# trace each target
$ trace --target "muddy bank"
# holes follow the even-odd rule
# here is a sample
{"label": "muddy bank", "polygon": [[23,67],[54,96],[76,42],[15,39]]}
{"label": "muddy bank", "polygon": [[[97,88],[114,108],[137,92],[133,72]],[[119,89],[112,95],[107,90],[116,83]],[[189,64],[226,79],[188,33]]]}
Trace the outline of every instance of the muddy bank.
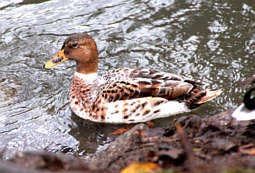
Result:
{"label": "muddy bank", "polygon": [[103,151],[97,153],[88,159],[84,160],[77,157],[69,156],[61,154],[45,153],[20,153],[12,159],[0,162],[0,171],[4,173],[7,172],[24,172],[28,173],[33,172],[85,172],[119,172],[124,168],[133,163],[152,162],[157,164],[163,169],[171,169],[175,171],[186,172],[219,172],[228,168],[255,168],[255,121],[249,121],[237,122],[229,116],[232,110],[207,118],[201,118],[195,115],[184,116],[178,118],[167,128],[149,127],[144,124],[138,124],[124,134],[117,136],[115,140]]}

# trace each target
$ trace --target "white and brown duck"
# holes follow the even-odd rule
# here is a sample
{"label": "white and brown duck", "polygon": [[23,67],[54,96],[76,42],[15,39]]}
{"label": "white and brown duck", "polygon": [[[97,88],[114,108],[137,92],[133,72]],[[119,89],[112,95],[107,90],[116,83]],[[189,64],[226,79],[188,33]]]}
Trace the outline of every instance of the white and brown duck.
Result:
{"label": "white and brown duck", "polygon": [[61,49],[54,58],[45,63],[45,68],[50,68],[67,60],[72,60],[76,61],[76,71],[73,76],[71,83],[69,96],[70,98],[70,105],[73,112],[81,118],[97,122],[108,123],[136,123],[149,121],[153,119],[165,117],[191,111],[191,110],[208,101],[214,98],[220,94],[222,90],[215,90],[203,89],[199,82],[184,77],[169,73],[146,69],[137,69],[123,68],[110,70],[100,77],[98,75],[98,53],[96,44],[92,37],[85,33],[80,33],[72,35],[66,39]]}

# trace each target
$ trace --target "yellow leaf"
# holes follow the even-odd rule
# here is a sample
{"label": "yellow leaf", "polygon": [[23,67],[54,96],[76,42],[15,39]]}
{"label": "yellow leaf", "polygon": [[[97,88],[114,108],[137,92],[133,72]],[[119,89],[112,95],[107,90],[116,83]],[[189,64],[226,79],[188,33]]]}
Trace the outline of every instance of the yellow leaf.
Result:
{"label": "yellow leaf", "polygon": [[125,168],[120,172],[122,173],[155,173],[161,170],[161,167],[158,165],[157,164],[148,162],[149,163],[134,163]]}

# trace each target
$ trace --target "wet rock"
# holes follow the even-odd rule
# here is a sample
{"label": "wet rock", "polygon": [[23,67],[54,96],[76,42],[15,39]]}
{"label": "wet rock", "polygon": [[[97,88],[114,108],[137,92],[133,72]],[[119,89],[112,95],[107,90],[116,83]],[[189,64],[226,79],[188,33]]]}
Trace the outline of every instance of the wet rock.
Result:
{"label": "wet rock", "polygon": [[103,170],[110,170],[110,172],[119,172],[121,169],[134,162],[143,162],[147,160],[147,156],[149,151],[148,148],[154,150],[155,144],[159,139],[165,131],[163,129],[157,128],[154,130],[149,129],[145,124],[138,124],[130,130],[124,134],[120,136],[114,141],[102,152],[98,153],[87,161],[93,170],[94,169],[99,168]]}
{"label": "wet rock", "polygon": [[[83,160],[80,159],[76,157],[69,156],[62,154],[47,153],[39,152],[27,152],[23,153],[19,153],[13,158],[9,160],[10,164],[10,167],[6,167],[6,170],[10,169],[8,173],[14,173],[16,168],[23,168],[21,169],[20,169],[19,173],[33,173],[38,173],[45,172],[50,173],[57,172],[66,173],[73,172],[71,173],[78,172],[76,173],[87,172],[103,172],[99,169],[93,170],[89,168],[88,167]],[[0,171],[2,168],[0,164],[0,166]],[[26,172],[28,170],[31,172]],[[14,167],[12,166],[15,165]]]}
{"label": "wet rock", "polygon": [[35,170],[32,170],[28,168],[29,169],[23,168],[23,167],[16,164],[5,161],[0,161],[0,172],[3,173],[39,173]]}

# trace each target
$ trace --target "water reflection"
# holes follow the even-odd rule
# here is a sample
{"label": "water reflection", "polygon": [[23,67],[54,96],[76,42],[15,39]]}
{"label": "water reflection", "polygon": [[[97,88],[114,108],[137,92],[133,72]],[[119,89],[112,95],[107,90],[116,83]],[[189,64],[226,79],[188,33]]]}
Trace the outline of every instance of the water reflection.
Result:
{"label": "water reflection", "polygon": [[[175,73],[202,80],[212,87],[217,88],[222,88],[224,92],[221,96],[208,104],[204,105],[194,112],[202,116],[209,116],[227,109],[236,107],[241,101],[245,90],[237,87],[238,81],[254,74],[255,68],[254,64],[255,38],[255,5],[251,2],[236,1],[232,2],[224,2],[218,1],[210,2],[201,0],[195,1],[166,1],[154,0],[140,1],[136,0],[92,1],[68,1],[54,0],[48,1],[18,0],[6,0],[0,2],[0,21],[4,25],[0,25],[0,133],[1,139],[0,143],[1,149],[6,148],[5,157],[8,157],[17,150],[30,150],[45,149],[49,151],[77,153],[84,156],[102,149],[106,144],[115,137],[110,134],[120,126],[97,124],[81,120],[73,115],[68,104],[68,93],[70,80],[74,71],[74,64],[69,62],[62,64],[51,70],[42,70],[42,64],[53,56],[60,47],[68,34],[85,31],[94,37],[98,45],[99,53],[99,69],[101,74],[107,70],[124,66],[133,68],[142,67],[151,68],[163,71]],[[164,126],[171,122],[171,118],[156,121],[158,126]]]}

